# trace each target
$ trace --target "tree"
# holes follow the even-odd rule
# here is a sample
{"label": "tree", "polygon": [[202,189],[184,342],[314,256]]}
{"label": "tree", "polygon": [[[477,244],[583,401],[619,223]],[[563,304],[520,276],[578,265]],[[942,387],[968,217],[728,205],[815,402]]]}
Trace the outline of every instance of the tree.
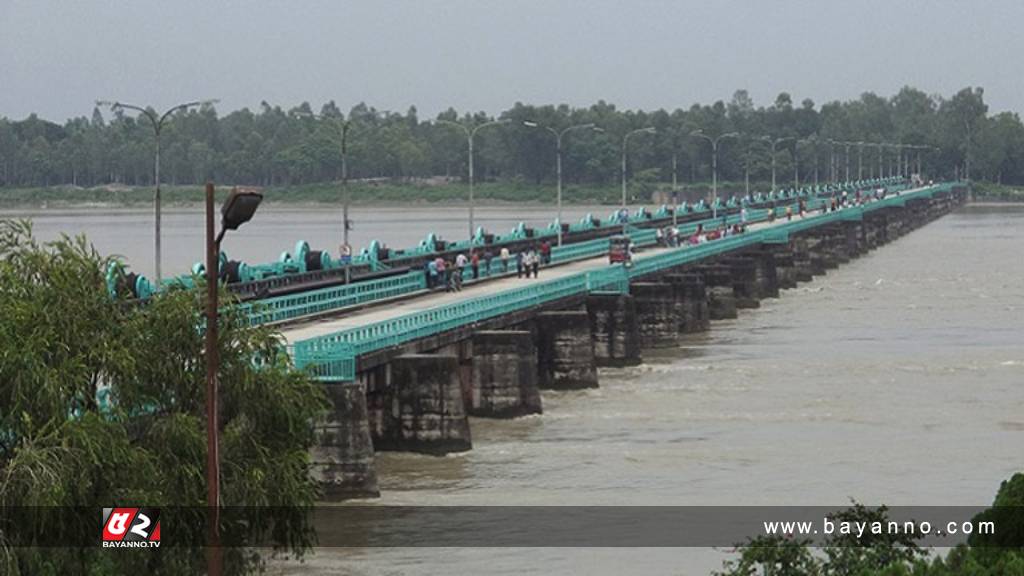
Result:
{"label": "tree", "polygon": [[[0,345],[0,489],[0,573],[16,574],[198,573],[203,565],[205,482],[204,336],[200,321],[204,288],[163,292],[141,307],[110,296],[103,272],[108,264],[81,238],[65,238],[43,246],[33,241],[28,223],[5,221],[0,223],[0,314],[5,320]],[[303,509],[315,503],[317,488],[308,471],[308,450],[313,441],[312,425],[326,407],[322,394],[310,377],[291,368],[277,338],[269,329],[248,327],[244,315],[229,308],[222,313],[220,340],[222,502],[226,506],[245,506],[224,517],[224,541],[241,544],[265,541],[300,554],[311,545],[313,534]],[[156,554],[109,554],[93,545],[99,508],[113,504],[160,506],[163,538],[177,544]],[[239,547],[225,551],[230,574],[247,573],[259,564],[260,558]],[[29,548],[39,538],[87,545],[82,548]]]}

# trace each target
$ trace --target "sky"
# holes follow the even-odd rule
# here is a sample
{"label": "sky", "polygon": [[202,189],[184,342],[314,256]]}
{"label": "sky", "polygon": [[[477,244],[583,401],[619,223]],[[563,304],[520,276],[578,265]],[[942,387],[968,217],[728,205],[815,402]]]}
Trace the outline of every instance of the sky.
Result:
{"label": "sky", "polygon": [[315,109],[332,99],[345,111],[361,101],[379,109],[403,112],[415,105],[421,117],[431,117],[448,108],[495,114],[517,103],[586,106],[602,99],[623,109],[671,109],[729,99],[736,89],[747,89],[757,105],[769,105],[781,91],[789,92],[795,102],[855,99],[866,90],[889,97],[906,85],[947,96],[968,85],[982,86],[991,112],[1024,110],[1024,49],[1019,38],[1024,9],[1021,0],[821,0],[675,1],[533,0],[215,1],[0,0],[0,116],[19,120],[34,112],[54,121],[90,114],[96,99],[115,100],[163,109],[185,101],[218,98],[220,112],[259,107],[261,100],[288,108],[308,100]]}

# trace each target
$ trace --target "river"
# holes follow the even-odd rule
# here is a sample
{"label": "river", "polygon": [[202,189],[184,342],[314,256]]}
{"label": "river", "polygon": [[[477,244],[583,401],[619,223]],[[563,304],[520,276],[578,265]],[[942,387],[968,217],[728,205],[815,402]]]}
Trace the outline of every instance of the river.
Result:
{"label": "river", "polygon": [[[713,323],[711,331],[688,338],[676,349],[645,353],[645,364],[635,368],[601,370],[599,390],[543,393],[544,415],[509,421],[472,420],[473,451],[442,458],[392,453],[377,456],[383,504],[448,505],[816,505],[844,507],[851,497],[871,505],[989,505],[1001,481],[1024,468],[1024,267],[1018,259],[1024,242],[1024,205],[975,205],[964,208],[754,309],[741,312],[739,319]],[[494,549],[321,549],[304,564],[273,562],[271,574],[341,573],[362,575],[477,574],[706,574],[731,555],[723,549]],[[270,250],[283,250],[298,237],[332,244],[329,211],[273,210],[231,241],[230,251],[264,257]],[[88,233],[100,246],[125,245],[123,252],[143,259],[150,238],[137,212],[100,217],[90,213],[65,212],[37,219],[43,234],[61,226]],[[412,243],[432,227],[455,238],[462,211],[412,208],[374,212],[379,220],[362,219],[394,247]],[[184,267],[199,244],[192,238],[189,244],[169,242],[168,268]],[[487,221],[504,226],[530,214],[529,209],[503,208],[485,211]],[[172,212],[169,237],[197,231],[194,214]]]}
{"label": "river", "polygon": [[[101,254],[119,256],[131,269],[152,279],[155,275],[154,218],[152,209],[70,208],[0,210],[0,218],[28,218],[33,220],[35,235],[43,240],[84,233]],[[260,207],[252,221],[227,234],[221,246],[230,258],[256,264],[276,261],[282,252],[293,252],[296,242],[305,239],[314,250],[329,250],[336,258],[342,241],[341,208],[336,206],[315,207],[270,204]],[[408,207],[352,207],[349,218],[354,223],[349,239],[356,252],[376,239],[395,249],[414,247],[431,232],[446,240],[459,240],[468,237],[468,208],[463,206],[434,206],[412,205]],[[162,213],[162,269],[164,276],[188,273],[193,263],[205,259],[205,215],[199,207],[168,207]],[[497,234],[506,234],[521,221],[535,227],[547,226],[557,213],[553,206],[525,206],[476,207],[475,225]],[[566,222],[575,222],[588,213],[604,220],[615,208],[604,206],[566,206],[562,214]]]}

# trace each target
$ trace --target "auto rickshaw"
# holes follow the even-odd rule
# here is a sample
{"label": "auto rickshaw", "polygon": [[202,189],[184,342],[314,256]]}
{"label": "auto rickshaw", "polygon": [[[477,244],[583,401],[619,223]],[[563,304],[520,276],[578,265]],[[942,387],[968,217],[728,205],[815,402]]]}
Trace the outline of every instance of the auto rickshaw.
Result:
{"label": "auto rickshaw", "polygon": [[628,266],[631,264],[631,258],[632,254],[631,247],[631,241],[629,237],[624,235],[617,235],[610,238],[609,251],[609,262],[612,264],[622,263]]}

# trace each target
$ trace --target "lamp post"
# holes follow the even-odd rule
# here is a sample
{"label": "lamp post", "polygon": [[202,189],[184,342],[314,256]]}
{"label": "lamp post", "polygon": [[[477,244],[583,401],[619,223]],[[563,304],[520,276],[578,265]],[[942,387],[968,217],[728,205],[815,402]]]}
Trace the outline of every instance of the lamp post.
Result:
{"label": "lamp post", "polygon": [[884,177],[884,170],[883,149],[886,143],[882,142],[876,143],[878,151],[878,178],[880,179]]}
{"label": "lamp post", "polygon": [[590,129],[596,132],[603,132],[603,130],[592,123],[573,125],[558,131],[548,126],[544,126],[532,121],[524,121],[523,125],[529,127],[545,129],[554,135],[556,139],[556,146],[557,158],[556,162],[557,182],[557,245],[561,246],[563,242],[562,217],[562,192],[563,188],[562,167],[562,144],[563,136],[572,130],[583,129]]}
{"label": "lamp post", "polygon": [[858,170],[857,175],[858,181],[863,180],[863,147],[866,142],[860,141],[853,143],[857,146],[858,152]]}
{"label": "lamp post", "polygon": [[807,142],[813,143],[814,159],[814,183],[815,187],[818,187],[820,183],[819,178],[819,153],[818,155],[819,147],[819,139],[817,135],[815,135],[803,140]]}
{"label": "lamp post", "polygon": [[[802,143],[810,143],[815,142],[815,138],[802,138],[796,140],[794,146],[794,176],[795,186],[798,190],[800,186],[799,169],[799,145]],[[815,148],[815,164],[817,164],[816,146]],[[815,165],[815,172],[817,171],[817,167]],[[815,185],[817,185],[817,177],[816,179]]]}
{"label": "lamp post", "polygon": [[[336,124],[340,135],[341,178],[343,191],[343,235],[341,256],[351,255],[351,248],[349,238],[349,234],[352,227],[352,222],[349,217],[351,197],[351,193],[347,184],[348,173],[347,166],[347,136],[351,127],[351,117],[347,120],[332,116],[325,116],[321,114],[301,113],[300,116],[310,117],[318,120],[331,122]],[[346,284],[351,283],[350,259],[344,266]]]}
{"label": "lamp post", "polygon": [[484,127],[500,125],[509,123],[509,120],[497,120],[485,122],[471,128],[461,123],[447,120],[438,120],[439,124],[449,125],[463,130],[467,137],[468,145],[468,168],[469,190],[469,237],[471,241],[474,236],[474,205],[475,201],[474,194],[474,139],[477,132]]}
{"label": "lamp post", "polygon": [[830,182],[835,183],[837,180],[837,165],[835,157],[835,153],[834,146],[839,143],[833,139],[827,140],[830,150]]}
{"label": "lamp post", "polygon": [[262,194],[252,189],[233,189],[222,207],[221,231],[215,235],[214,210],[214,185],[208,182],[206,186],[206,240],[207,260],[205,268],[207,288],[205,349],[206,365],[207,487],[207,505],[209,513],[207,559],[209,576],[221,576],[223,568],[223,559],[220,544],[219,456],[218,387],[219,356],[218,343],[218,292],[220,244],[227,230],[235,230],[251,219],[262,199]]}
{"label": "lamp post", "polygon": [[850,151],[850,146],[855,143],[849,142],[842,142],[838,143],[845,147],[845,165],[844,180],[849,183],[850,177],[850,159],[849,155]]}
{"label": "lamp post", "polygon": [[790,137],[778,138],[774,139],[768,136],[763,136],[759,139],[770,143],[771,147],[771,159],[772,181],[771,191],[773,194],[776,190],[776,148],[779,143],[794,139]]}
{"label": "lamp post", "polygon": [[161,256],[161,199],[160,176],[161,138],[162,128],[175,112],[185,110],[192,107],[213,104],[219,100],[208,100],[188,102],[171,107],[162,114],[159,114],[153,110],[135,105],[114,101],[96,101],[96,106],[107,106],[113,111],[120,109],[128,109],[137,111],[144,115],[151,124],[154,131],[156,148],[155,152],[154,171],[155,194],[154,199],[155,231],[155,273],[157,287],[161,284],[162,277]]}
{"label": "lamp post", "polygon": [[733,132],[725,133],[713,138],[704,134],[702,130],[695,130],[689,135],[704,138],[710,142],[712,150],[712,205],[713,219],[717,219],[717,159],[718,147],[720,140],[739,136],[739,132]]}
{"label": "lamp post", "polygon": [[969,119],[964,120],[966,131],[965,151],[964,170],[964,176],[966,182],[970,183],[970,164],[971,158],[970,156],[971,150],[972,128]]}
{"label": "lamp post", "polygon": [[[621,180],[622,202],[622,209],[626,211],[627,203],[627,146],[629,138],[634,134],[649,133],[653,134],[657,130],[653,127],[647,127],[633,130],[628,132],[623,136],[621,152]],[[626,220],[623,220],[623,233],[625,233],[626,225]]]}

